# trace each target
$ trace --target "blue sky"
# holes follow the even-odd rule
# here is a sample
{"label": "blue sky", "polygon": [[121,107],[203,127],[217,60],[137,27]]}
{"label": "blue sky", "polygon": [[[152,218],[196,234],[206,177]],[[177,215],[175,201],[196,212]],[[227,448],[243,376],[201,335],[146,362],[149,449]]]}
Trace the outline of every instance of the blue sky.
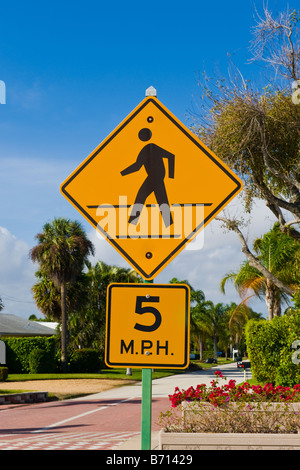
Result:
{"label": "blue sky", "polygon": [[[204,68],[211,75],[217,68],[226,74],[229,53],[246,78],[257,79],[261,71],[259,67],[246,63],[250,57],[249,46],[256,8],[261,14],[263,1],[241,0],[205,2],[201,0],[184,2],[166,0],[146,2],[56,1],[49,2],[33,1],[11,1],[1,5],[0,53],[0,79],[6,83],[6,104],[0,104],[0,193],[1,197],[0,216],[0,294],[5,305],[3,312],[14,313],[25,317],[36,312],[30,290],[33,283],[35,268],[28,259],[28,251],[35,243],[35,236],[46,222],[58,216],[79,220],[97,245],[97,256],[112,264],[130,266],[104,242],[97,241],[92,229],[82,217],[60,194],[59,187],[64,180],[83,160],[144,98],[146,89],[152,84],[157,90],[159,100],[183,122],[198,93],[197,78]],[[190,280],[195,287],[203,290],[210,300],[227,302],[238,299],[233,290],[226,296],[220,296],[218,285],[222,275],[238,266],[241,259],[239,243],[232,234],[225,235],[217,229],[207,229],[208,236],[203,250],[196,256],[182,253],[164,270],[157,282],[168,282],[173,276]],[[271,223],[260,204],[262,215],[256,226],[256,235],[260,235]],[[267,3],[272,12],[286,10],[287,1],[271,0]]]}

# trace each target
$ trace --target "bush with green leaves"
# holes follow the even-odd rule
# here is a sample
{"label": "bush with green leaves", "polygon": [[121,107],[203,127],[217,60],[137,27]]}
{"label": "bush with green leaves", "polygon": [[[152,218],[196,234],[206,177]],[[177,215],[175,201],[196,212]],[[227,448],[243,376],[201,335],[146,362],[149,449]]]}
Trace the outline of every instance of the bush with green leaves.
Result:
{"label": "bush with green leaves", "polygon": [[98,351],[90,348],[86,348],[82,349],[78,349],[73,351],[70,359],[70,372],[87,373],[96,373],[100,371],[102,365],[102,361]]}
{"label": "bush with green leaves", "polygon": [[56,371],[57,357],[56,359],[57,347],[57,339],[54,335],[50,337],[7,337],[2,339],[6,344],[6,362],[10,373],[29,373],[30,371],[29,356],[32,351],[38,349],[45,351],[49,367],[47,371],[48,373]]}
{"label": "bush with green leaves", "polygon": [[297,356],[297,343],[300,339],[300,315],[295,310],[280,317],[274,317],[271,321],[263,320],[250,320],[246,327],[247,352],[251,363],[251,371],[256,380],[260,382],[269,382],[277,385],[290,386],[300,383],[300,361]]}
{"label": "bush with green leaves", "polygon": [[35,349],[30,352],[30,353],[28,357],[29,363],[30,373],[34,374],[47,373],[55,372],[55,365],[51,359],[51,358],[47,352],[43,349]]}
{"label": "bush with green leaves", "polygon": [[8,375],[8,368],[4,366],[0,366],[0,382],[5,381],[7,379]]}

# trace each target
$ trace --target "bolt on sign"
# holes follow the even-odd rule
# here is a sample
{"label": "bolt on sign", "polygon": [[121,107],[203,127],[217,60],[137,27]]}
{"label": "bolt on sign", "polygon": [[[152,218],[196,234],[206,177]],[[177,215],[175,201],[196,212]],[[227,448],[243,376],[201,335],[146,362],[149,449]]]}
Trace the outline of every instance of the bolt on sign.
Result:
{"label": "bolt on sign", "polygon": [[127,284],[113,283],[108,286],[107,297],[106,339],[105,362],[110,367],[166,368],[183,369],[189,365],[189,287],[183,284]]}
{"label": "bolt on sign", "polygon": [[152,280],[242,189],[242,181],[155,97],[151,96],[144,99],[131,113],[83,162],[65,181],[61,186],[61,192],[67,199],[129,263],[145,280]]}

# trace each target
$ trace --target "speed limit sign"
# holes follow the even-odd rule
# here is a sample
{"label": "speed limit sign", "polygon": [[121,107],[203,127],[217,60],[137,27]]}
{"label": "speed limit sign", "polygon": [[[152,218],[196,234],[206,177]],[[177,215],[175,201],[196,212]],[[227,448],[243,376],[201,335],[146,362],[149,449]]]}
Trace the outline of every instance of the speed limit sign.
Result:
{"label": "speed limit sign", "polygon": [[105,362],[110,367],[164,368],[183,369],[187,367],[189,363],[189,286],[182,284],[118,284],[109,284],[107,299],[106,343]]}

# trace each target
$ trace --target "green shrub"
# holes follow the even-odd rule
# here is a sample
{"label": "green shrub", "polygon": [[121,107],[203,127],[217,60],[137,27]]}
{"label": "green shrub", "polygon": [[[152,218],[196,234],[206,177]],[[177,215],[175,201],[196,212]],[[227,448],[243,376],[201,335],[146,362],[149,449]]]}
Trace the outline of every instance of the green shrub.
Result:
{"label": "green shrub", "polygon": [[210,351],[203,351],[203,360],[205,360],[209,358],[213,358],[214,356],[214,351],[212,350],[208,350]]}
{"label": "green shrub", "polygon": [[286,315],[282,318],[282,322],[285,326],[286,334],[286,343],[280,352],[280,364],[277,370],[276,379],[276,384],[291,387],[300,383],[300,364],[299,366],[300,358],[300,352],[299,354],[300,345],[296,342],[300,340],[300,312],[295,312],[291,314]]}
{"label": "green shrub", "polygon": [[45,373],[50,373],[55,371],[55,367],[53,362],[49,356],[48,352],[42,349],[35,349],[30,352],[30,353],[28,357],[29,363],[29,372],[34,374]]}
{"label": "green shrub", "polygon": [[7,379],[8,375],[8,368],[4,366],[0,366],[0,382],[5,381]]}
{"label": "green shrub", "polygon": [[251,368],[253,376],[260,382],[266,382],[275,383],[276,375],[276,371],[280,363],[280,351],[283,346],[284,340],[282,333],[278,327],[278,321],[279,317],[277,317],[273,323],[273,321],[259,320],[261,321],[250,320],[247,324],[246,328],[247,348],[248,356],[251,363]]}
{"label": "green shrub", "polygon": [[260,382],[269,382],[277,385],[290,386],[300,383],[300,370],[299,366],[293,358],[295,354],[295,350],[293,346],[294,341],[300,340],[300,316],[295,312],[279,317],[275,317],[271,321],[265,320],[251,320],[247,323],[246,330],[246,338],[248,355],[251,363],[251,371],[256,380]]}
{"label": "green shrub", "polygon": [[56,344],[57,338],[54,336],[50,337],[15,337],[1,338],[6,344],[6,362],[9,369],[10,373],[26,373],[30,372],[29,357],[30,353],[35,349],[39,349],[43,350],[47,353],[49,362],[49,370],[46,372],[54,372],[56,369]]}
{"label": "green shrub", "polygon": [[70,368],[71,372],[92,373],[96,373],[101,369],[102,363],[101,358],[100,360],[99,352],[95,350],[90,348],[84,349],[73,350],[70,360]]}

